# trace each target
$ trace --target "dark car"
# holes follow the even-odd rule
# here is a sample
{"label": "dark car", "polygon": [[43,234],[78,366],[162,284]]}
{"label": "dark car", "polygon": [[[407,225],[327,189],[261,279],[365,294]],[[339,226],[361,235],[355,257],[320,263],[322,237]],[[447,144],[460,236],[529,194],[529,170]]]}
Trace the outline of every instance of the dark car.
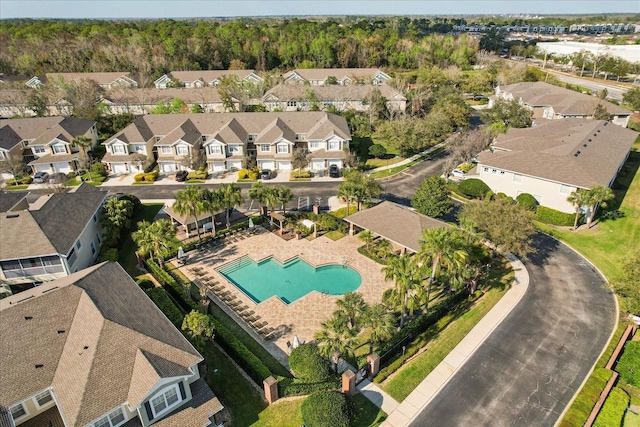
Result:
{"label": "dark car", "polygon": [[334,164],[329,166],[329,176],[332,178],[338,178],[340,175],[340,171],[338,166]]}
{"label": "dark car", "polygon": [[179,182],[185,182],[188,176],[188,171],[184,170],[179,170],[181,171],[177,171],[175,175],[175,180]]}
{"label": "dark car", "polygon": [[36,183],[43,183],[47,182],[49,178],[49,174],[46,172],[36,172],[33,178],[33,182]]}
{"label": "dark car", "polygon": [[264,169],[260,171],[260,179],[264,180],[268,180],[273,178],[273,174],[271,170],[269,169]]}
{"label": "dark car", "polygon": [[49,183],[54,184],[60,184],[64,183],[67,179],[67,175],[63,173],[53,173],[49,178]]}

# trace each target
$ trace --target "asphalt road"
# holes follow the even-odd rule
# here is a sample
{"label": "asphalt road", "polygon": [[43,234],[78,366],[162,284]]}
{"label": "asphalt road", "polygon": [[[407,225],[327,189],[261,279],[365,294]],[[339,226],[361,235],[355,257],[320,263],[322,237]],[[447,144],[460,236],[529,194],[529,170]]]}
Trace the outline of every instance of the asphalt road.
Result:
{"label": "asphalt road", "polygon": [[599,92],[606,88],[608,92],[607,98],[615,100],[621,101],[624,93],[628,90],[615,85],[612,81],[608,81],[602,80],[602,83],[591,80],[573,76],[562,73],[556,72],[552,70],[548,70],[550,74],[555,75],[560,81],[574,85],[578,85],[587,88],[592,91]]}
{"label": "asphalt road", "polygon": [[546,235],[538,234],[536,245],[540,251],[531,262],[525,262],[530,275],[529,288],[518,305],[461,369],[420,414],[412,421],[411,426],[532,426],[541,427],[554,425],[606,345],[615,323],[616,309],[613,294],[604,286],[605,280],[581,256]]}

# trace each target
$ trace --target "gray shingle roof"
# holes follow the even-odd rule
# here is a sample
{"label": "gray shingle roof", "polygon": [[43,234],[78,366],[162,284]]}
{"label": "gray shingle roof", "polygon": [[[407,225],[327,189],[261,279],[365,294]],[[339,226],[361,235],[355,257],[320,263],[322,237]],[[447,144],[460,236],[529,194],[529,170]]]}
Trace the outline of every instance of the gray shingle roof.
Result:
{"label": "gray shingle roof", "polygon": [[172,71],[167,75],[173,79],[177,79],[183,82],[192,82],[201,79],[205,82],[209,83],[224,76],[235,76],[241,79],[243,79],[254,73],[254,70],[201,70],[197,71]]}
{"label": "gray shingle roof", "polygon": [[0,212],[6,212],[10,210],[27,197],[28,193],[20,192],[2,192],[0,195]]}
{"label": "gray shingle roof", "polygon": [[583,119],[561,119],[546,122],[534,128],[518,129],[509,129],[507,133],[498,136],[493,145],[494,151],[484,151],[477,156],[479,167],[489,166],[583,188],[589,188],[600,185],[607,186],[616,173],[621,163],[627,156],[638,134],[635,132],[604,121]]}

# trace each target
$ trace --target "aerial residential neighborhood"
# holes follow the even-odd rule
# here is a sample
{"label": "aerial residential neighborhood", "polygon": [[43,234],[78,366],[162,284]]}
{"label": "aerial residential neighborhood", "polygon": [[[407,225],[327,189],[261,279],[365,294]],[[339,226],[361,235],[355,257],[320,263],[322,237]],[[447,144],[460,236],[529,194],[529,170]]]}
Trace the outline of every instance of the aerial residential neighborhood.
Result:
{"label": "aerial residential neighborhood", "polygon": [[140,11],[141,2],[113,2],[108,12],[101,3],[61,1],[58,10],[0,0],[0,273],[0,427],[161,427],[242,426],[377,427],[497,425],[634,427],[640,423],[640,271],[640,67],[640,22],[634,2],[590,2],[582,12],[562,0],[553,9],[525,10],[516,4],[478,6],[453,0],[429,17],[414,6],[373,4],[356,14],[350,0],[318,12],[309,3],[298,9],[277,0],[247,8],[247,2],[219,2],[219,9],[181,4],[173,10]]}

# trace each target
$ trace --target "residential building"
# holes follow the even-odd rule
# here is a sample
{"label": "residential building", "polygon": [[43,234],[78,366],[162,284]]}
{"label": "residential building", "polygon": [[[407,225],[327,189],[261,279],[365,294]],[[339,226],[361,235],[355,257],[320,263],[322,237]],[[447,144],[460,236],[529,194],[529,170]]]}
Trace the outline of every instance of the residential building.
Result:
{"label": "residential building", "polygon": [[87,184],[83,184],[73,192],[43,195],[36,201],[29,205],[26,201],[24,192],[23,200],[17,200],[9,194],[0,193],[0,205],[4,211],[0,213],[0,230],[2,230],[2,245],[0,245],[0,284],[6,284],[14,291],[59,278],[88,267],[96,261],[101,246],[101,233],[100,220],[102,207],[107,197],[107,193]]}
{"label": "residential building", "polygon": [[222,426],[223,407],[200,375],[199,366],[204,359],[118,264],[105,262],[16,295],[0,300],[0,332],[3,344],[0,359],[2,366],[11,368],[0,370],[0,425],[32,427],[46,426],[145,427],[152,425],[159,427],[179,426],[184,427]]}
{"label": "residential building", "polygon": [[[534,115],[534,119],[541,119],[554,120],[566,118],[592,118],[596,108],[600,103],[612,116],[612,123],[626,128],[630,116],[632,112],[600,98],[560,87],[543,82],[522,82],[509,85],[496,87],[496,99],[511,100],[515,99],[532,110]],[[493,99],[490,103],[492,106]]]}
{"label": "residential building", "polygon": [[159,89],[165,89],[169,87],[201,88],[208,86],[212,87],[217,86],[223,76],[232,76],[242,81],[247,81],[257,83],[262,83],[263,79],[252,70],[200,70],[196,71],[173,71],[161,77],[154,82],[155,87]]}
{"label": "residential building", "polygon": [[567,197],[578,188],[588,189],[597,186],[611,187],[618,173],[622,167],[638,134],[633,131],[614,125],[606,121],[582,119],[560,119],[550,121],[533,128],[516,129],[512,128],[495,139],[490,150],[481,152],[477,157],[478,178],[485,182],[495,193],[501,192],[514,198],[523,192],[533,195],[539,204],[564,212],[575,212],[575,207],[567,201]]}
{"label": "residential building", "polygon": [[77,163],[79,148],[72,144],[73,139],[79,136],[85,136],[91,139],[93,145],[97,144],[97,133],[95,121],[75,118],[55,117],[43,117],[39,118],[8,119],[0,121],[0,161],[10,154],[20,155],[35,172],[42,171],[50,173],[67,173],[78,169]]}
{"label": "residential building", "polygon": [[350,109],[360,112],[369,112],[370,104],[369,99],[376,89],[386,100],[387,107],[390,111],[403,114],[406,110],[407,99],[400,92],[385,84],[375,85],[370,84],[362,85],[324,85],[312,87],[282,83],[267,91],[263,98],[263,102],[268,111],[276,110],[283,111],[309,111],[315,109],[325,110],[330,107],[335,107],[337,111],[345,111]]}
{"label": "residential building", "polygon": [[378,85],[390,80],[391,77],[378,68],[331,68],[317,69],[295,69],[284,74],[283,77],[285,83],[291,83],[308,84],[312,86],[318,86],[332,84],[342,85],[359,84],[369,84]]}
{"label": "residential building", "polygon": [[134,75],[128,72],[89,72],[85,73],[47,73],[44,78],[35,76],[26,83],[27,87],[36,88],[44,84],[51,85],[59,85],[63,83],[78,82],[84,80],[92,81],[99,85],[102,89],[112,89],[118,87],[138,87],[138,83]]}
{"label": "residential building", "polygon": [[[255,155],[259,167],[264,169],[291,170],[294,150],[303,149],[310,151],[310,169],[325,170],[332,164],[342,167],[351,138],[345,118],[323,112],[273,112],[265,113],[172,114],[168,115],[149,115],[138,118],[133,123],[105,142],[108,148],[114,145],[127,145],[130,154],[130,147],[135,144],[144,145],[148,152],[151,142],[157,154],[157,161],[161,173],[172,173],[178,170],[191,170],[188,159],[193,159],[194,150],[203,149],[209,172],[218,172],[241,169],[244,157]],[[104,160],[112,171],[116,168],[114,158],[106,155]]]}

